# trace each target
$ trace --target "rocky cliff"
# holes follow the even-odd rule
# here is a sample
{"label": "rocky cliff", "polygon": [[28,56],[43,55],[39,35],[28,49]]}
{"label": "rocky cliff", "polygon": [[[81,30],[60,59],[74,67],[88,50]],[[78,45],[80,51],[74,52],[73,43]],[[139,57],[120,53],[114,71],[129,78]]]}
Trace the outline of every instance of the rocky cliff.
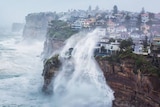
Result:
{"label": "rocky cliff", "polygon": [[106,60],[97,59],[98,62],[100,66],[103,71],[106,78],[106,80],[109,85],[114,91],[115,98],[113,107],[160,107],[160,78],[154,75],[146,75],[142,74],[139,70],[137,74],[134,73],[134,63],[135,61],[130,59],[126,59],[122,61],[119,63],[111,63]]}
{"label": "rocky cliff", "polygon": [[53,86],[52,81],[54,77],[58,71],[61,65],[61,63],[58,57],[58,55],[56,55],[52,57],[51,58],[44,62],[44,67],[42,75],[44,78],[44,82],[42,90],[44,92],[47,94],[52,94],[53,92]]}
{"label": "rocky cliff", "polygon": [[[96,58],[97,61],[104,74],[106,81],[110,87],[114,90],[114,93],[115,99],[113,103],[113,107],[160,107],[160,78],[156,75],[146,75],[142,73],[139,70],[136,74],[134,71],[134,60],[130,59],[121,60],[120,63],[114,63],[114,64],[106,60],[98,58]],[[53,88],[52,84],[52,80],[56,74],[61,65],[61,63],[59,59],[58,60],[58,55],[56,55],[54,56],[45,62],[44,67],[43,73],[44,79],[43,91],[48,94],[52,93],[52,88]]]}
{"label": "rocky cliff", "polygon": [[53,20],[57,19],[57,17],[56,13],[46,12],[42,12],[40,13],[33,13],[29,14],[24,18],[26,19],[26,23],[24,27],[23,33],[23,37],[26,39],[39,39],[44,40],[45,36],[47,32],[48,25],[51,20]]}
{"label": "rocky cliff", "polygon": [[51,56],[53,52],[57,51],[62,48],[62,45],[63,47],[65,43],[64,43],[66,39],[67,39],[74,34],[78,33],[78,31],[71,29],[68,23],[64,21],[58,20],[52,20],[49,25],[48,29],[47,30],[46,39],[44,45],[44,52],[43,50],[44,59],[48,58],[49,56],[50,58],[50,54]]}

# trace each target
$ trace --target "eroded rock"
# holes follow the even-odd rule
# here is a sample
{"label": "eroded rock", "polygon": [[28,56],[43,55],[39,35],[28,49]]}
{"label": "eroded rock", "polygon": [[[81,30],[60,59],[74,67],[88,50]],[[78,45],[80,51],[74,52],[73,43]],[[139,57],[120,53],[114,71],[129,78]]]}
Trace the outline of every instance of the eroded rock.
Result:
{"label": "eroded rock", "polygon": [[49,59],[48,60],[44,62],[44,67],[42,75],[44,78],[44,84],[42,90],[44,92],[47,94],[52,94],[53,92],[53,83],[52,82],[54,77],[58,71],[61,65],[61,63],[59,59],[59,55],[55,55]]}
{"label": "eroded rock", "polygon": [[113,103],[113,107],[160,107],[160,80],[157,76],[151,75],[144,75],[139,70],[137,75],[133,71],[134,69],[132,60],[128,60],[126,59],[122,61],[121,62],[120,64],[116,63],[114,65],[109,63],[108,61],[104,60],[99,60],[99,59],[97,60],[100,66],[103,71],[106,78],[106,80],[108,84],[114,91],[115,99]]}

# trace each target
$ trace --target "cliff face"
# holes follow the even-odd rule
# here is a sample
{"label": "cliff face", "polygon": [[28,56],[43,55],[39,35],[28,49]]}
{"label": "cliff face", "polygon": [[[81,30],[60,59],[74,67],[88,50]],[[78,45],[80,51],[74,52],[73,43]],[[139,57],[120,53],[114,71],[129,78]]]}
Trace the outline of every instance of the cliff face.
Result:
{"label": "cliff face", "polygon": [[43,12],[45,13],[42,12],[40,13],[36,13],[28,14],[25,19],[26,19],[26,23],[24,27],[23,33],[23,37],[26,39],[43,39],[43,41],[47,32],[48,23],[52,20],[55,20],[56,18],[56,14],[54,13],[49,12],[47,13]]}
{"label": "cliff face", "polygon": [[78,33],[78,31],[71,29],[67,22],[59,20],[52,20],[49,25],[48,30],[47,28],[46,40],[44,44],[44,50],[43,52],[44,58],[48,58],[53,52],[55,52],[63,47],[65,43],[63,42],[71,36],[76,33]]}
{"label": "cliff face", "polygon": [[44,59],[45,59],[51,56],[53,52],[55,52],[62,48],[63,47],[65,43],[64,44],[64,40],[58,40],[50,38],[47,38],[44,44],[43,55]]}
{"label": "cliff face", "polygon": [[134,67],[133,66],[133,60],[126,59],[126,60],[121,61],[121,63],[120,64],[116,63],[112,64],[105,60],[99,60],[99,59],[97,60],[100,66],[103,71],[106,78],[106,80],[110,87],[114,90],[115,94],[115,99],[113,107],[160,107],[160,79],[156,76],[150,76],[144,75],[139,72],[136,75],[133,71]]}
{"label": "cliff face", "polygon": [[49,94],[53,93],[53,86],[52,81],[54,76],[55,76],[59,69],[61,65],[61,63],[58,57],[58,55],[56,55],[54,56],[49,59],[44,63],[44,67],[42,75],[44,78],[44,82],[42,90],[44,92],[47,94]]}

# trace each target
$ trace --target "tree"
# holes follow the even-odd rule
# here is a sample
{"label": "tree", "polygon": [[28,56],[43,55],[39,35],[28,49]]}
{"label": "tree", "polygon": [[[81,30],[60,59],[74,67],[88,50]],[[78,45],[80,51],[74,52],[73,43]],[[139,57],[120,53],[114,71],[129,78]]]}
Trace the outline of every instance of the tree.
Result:
{"label": "tree", "polygon": [[142,22],[141,21],[141,14],[139,14],[137,18],[137,26],[139,29]]}
{"label": "tree", "polygon": [[89,13],[92,9],[91,4],[88,8]]}
{"label": "tree", "polygon": [[127,12],[127,14],[125,18],[125,19],[128,23],[130,19],[131,18]]}
{"label": "tree", "polygon": [[105,53],[106,51],[105,47],[103,45],[101,48],[101,53]]}
{"label": "tree", "polygon": [[144,49],[146,49],[148,44],[147,40],[148,42],[148,38],[149,37],[145,36],[145,40],[143,41],[143,45]]}
{"label": "tree", "polygon": [[99,11],[99,6],[97,5],[95,9],[97,11]]}
{"label": "tree", "polygon": [[130,22],[131,16],[129,16],[128,12],[125,18],[126,26],[129,27],[130,26]]}
{"label": "tree", "polygon": [[141,14],[144,14],[145,12],[144,6],[141,11]]}
{"label": "tree", "polygon": [[123,50],[131,49],[133,47],[131,47],[133,44],[133,42],[131,38],[127,39],[129,40],[125,40],[121,41],[120,45],[120,49]]}
{"label": "tree", "polygon": [[113,9],[113,13],[114,15],[118,13],[118,9],[117,5],[114,5]]}

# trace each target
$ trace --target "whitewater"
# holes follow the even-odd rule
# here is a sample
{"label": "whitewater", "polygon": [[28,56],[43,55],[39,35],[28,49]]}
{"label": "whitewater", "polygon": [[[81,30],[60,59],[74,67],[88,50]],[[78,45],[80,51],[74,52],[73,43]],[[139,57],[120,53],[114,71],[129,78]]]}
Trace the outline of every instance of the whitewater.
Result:
{"label": "whitewater", "polygon": [[20,34],[7,33],[3,34],[1,32],[0,37],[0,107],[41,107],[44,103],[45,101],[43,96],[41,93],[42,79],[41,75],[43,67],[42,61],[40,55],[42,51],[43,47],[43,42],[38,42],[38,41],[30,43],[29,41],[27,42],[23,41],[22,35]]}
{"label": "whitewater", "polygon": [[[67,40],[65,45],[61,51],[59,53],[59,59],[60,59],[62,63],[62,67],[61,68],[58,72],[59,72],[55,78],[54,76],[53,83],[53,94],[54,92],[53,99],[53,103],[52,103],[47,106],[60,107],[110,107],[112,106],[112,102],[114,99],[113,92],[107,84],[105,80],[105,78],[94,57],[94,50],[100,38],[100,36],[98,32],[99,29],[97,29],[92,32],[88,33],[75,35],[71,37]],[[73,49],[72,52],[69,52],[70,49]]]}
{"label": "whitewater", "polygon": [[[90,33],[83,37],[81,36],[74,36],[67,40],[66,44],[60,52],[60,57],[63,62],[62,66],[59,72],[53,81],[53,90],[54,94],[52,96],[48,96],[42,93],[43,80],[42,74],[43,66],[43,61],[41,55],[43,48],[43,41],[27,41],[23,40],[22,34],[16,34],[10,33],[4,34],[0,34],[0,107],[111,107],[114,99],[113,92],[110,88],[106,83],[105,79],[102,72],[96,62],[93,55],[94,48],[98,39],[96,35],[96,30],[95,32]],[[73,48],[72,54],[72,58],[68,59],[65,54],[69,48]]]}

